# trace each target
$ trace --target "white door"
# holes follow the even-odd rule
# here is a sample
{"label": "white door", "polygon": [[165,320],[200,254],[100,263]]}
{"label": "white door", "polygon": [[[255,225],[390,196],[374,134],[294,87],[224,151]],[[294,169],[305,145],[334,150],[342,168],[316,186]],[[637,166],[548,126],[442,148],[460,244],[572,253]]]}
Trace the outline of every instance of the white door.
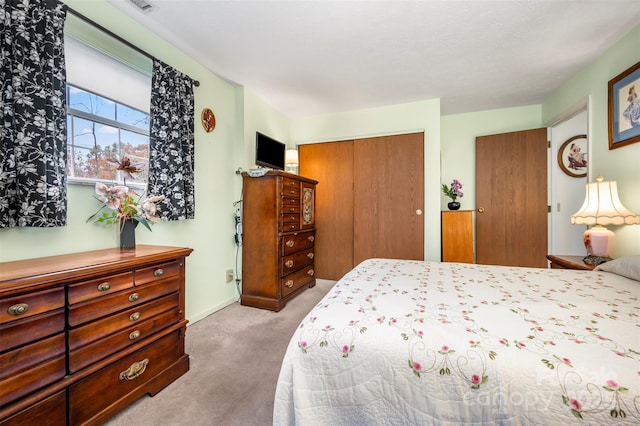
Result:
{"label": "white door", "polygon": [[[577,135],[588,135],[588,115],[586,109],[571,118],[551,127],[550,178],[551,211],[550,220],[550,252],[554,254],[569,255],[587,255],[583,242],[583,234],[586,228],[582,225],[571,225],[570,216],[580,208],[584,200],[587,177],[571,177],[560,168],[557,157],[558,151],[564,142]],[[586,153],[588,170],[590,161],[586,139],[577,140],[581,148],[581,153]],[[580,171],[570,170],[576,174],[581,174]]]}

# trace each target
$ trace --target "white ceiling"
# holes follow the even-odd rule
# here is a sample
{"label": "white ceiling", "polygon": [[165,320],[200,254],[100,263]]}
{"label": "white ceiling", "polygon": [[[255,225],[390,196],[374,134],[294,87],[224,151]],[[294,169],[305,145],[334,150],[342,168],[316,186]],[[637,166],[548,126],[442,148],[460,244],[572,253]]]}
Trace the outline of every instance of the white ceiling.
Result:
{"label": "white ceiling", "polygon": [[[553,92],[640,22],[640,0],[425,0],[421,1],[361,0],[357,1],[303,0],[276,1],[262,0],[145,0],[153,6],[150,12],[142,12],[128,0],[109,0],[113,5],[229,82],[246,87],[277,109],[290,117],[335,112],[437,98],[441,98],[441,114],[450,114],[541,103]],[[640,60],[640,43],[638,39],[638,56]],[[612,78],[620,70],[612,70]]]}

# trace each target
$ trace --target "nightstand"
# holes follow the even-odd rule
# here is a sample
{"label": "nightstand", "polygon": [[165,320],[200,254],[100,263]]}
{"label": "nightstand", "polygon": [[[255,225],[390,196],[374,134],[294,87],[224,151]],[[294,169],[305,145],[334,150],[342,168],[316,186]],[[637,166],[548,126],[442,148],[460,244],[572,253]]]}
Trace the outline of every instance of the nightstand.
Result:
{"label": "nightstand", "polygon": [[592,265],[588,264],[583,261],[584,256],[566,255],[546,255],[547,259],[551,262],[551,268],[556,269],[563,269],[586,270],[593,270],[596,265]]}

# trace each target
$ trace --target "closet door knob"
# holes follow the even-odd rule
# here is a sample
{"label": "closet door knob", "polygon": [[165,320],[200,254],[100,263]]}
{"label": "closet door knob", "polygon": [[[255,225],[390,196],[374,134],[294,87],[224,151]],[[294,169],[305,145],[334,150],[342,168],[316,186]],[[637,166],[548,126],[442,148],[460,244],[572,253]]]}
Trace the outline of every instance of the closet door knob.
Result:
{"label": "closet door knob", "polygon": [[479,207],[477,210],[478,213],[482,213],[486,211],[485,210],[483,207]]}
{"label": "closet door knob", "polygon": [[421,214],[422,216],[422,210],[418,209],[416,211],[416,215],[420,216]]}

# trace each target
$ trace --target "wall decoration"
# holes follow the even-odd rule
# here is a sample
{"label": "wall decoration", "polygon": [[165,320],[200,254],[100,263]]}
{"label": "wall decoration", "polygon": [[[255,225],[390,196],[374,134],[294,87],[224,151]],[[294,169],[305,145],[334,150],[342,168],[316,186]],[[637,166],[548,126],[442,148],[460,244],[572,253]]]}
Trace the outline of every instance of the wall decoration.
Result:
{"label": "wall decoration", "polygon": [[608,113],[609,135],[609,150],[628,145],[633,143],[640,142],[640,97],[637,96],[640,92],[640,61],[608,82]]}
{"label": "wall decoration", "polygon": [[212,110],[208,108],[206,108],[202,110],[201,118],[202,124],[204,128],[207,133],[213,131],[216,125],[216,121],[215,116]]}
{"label": "wall decoration", "polygon": [[569,176],[579,178],[587,176],[587,154],[586,150],[587,146],[587,135],[578,135],[570,138],[561,145],[558,151],[557,157],[559,166],[562,171]]}

